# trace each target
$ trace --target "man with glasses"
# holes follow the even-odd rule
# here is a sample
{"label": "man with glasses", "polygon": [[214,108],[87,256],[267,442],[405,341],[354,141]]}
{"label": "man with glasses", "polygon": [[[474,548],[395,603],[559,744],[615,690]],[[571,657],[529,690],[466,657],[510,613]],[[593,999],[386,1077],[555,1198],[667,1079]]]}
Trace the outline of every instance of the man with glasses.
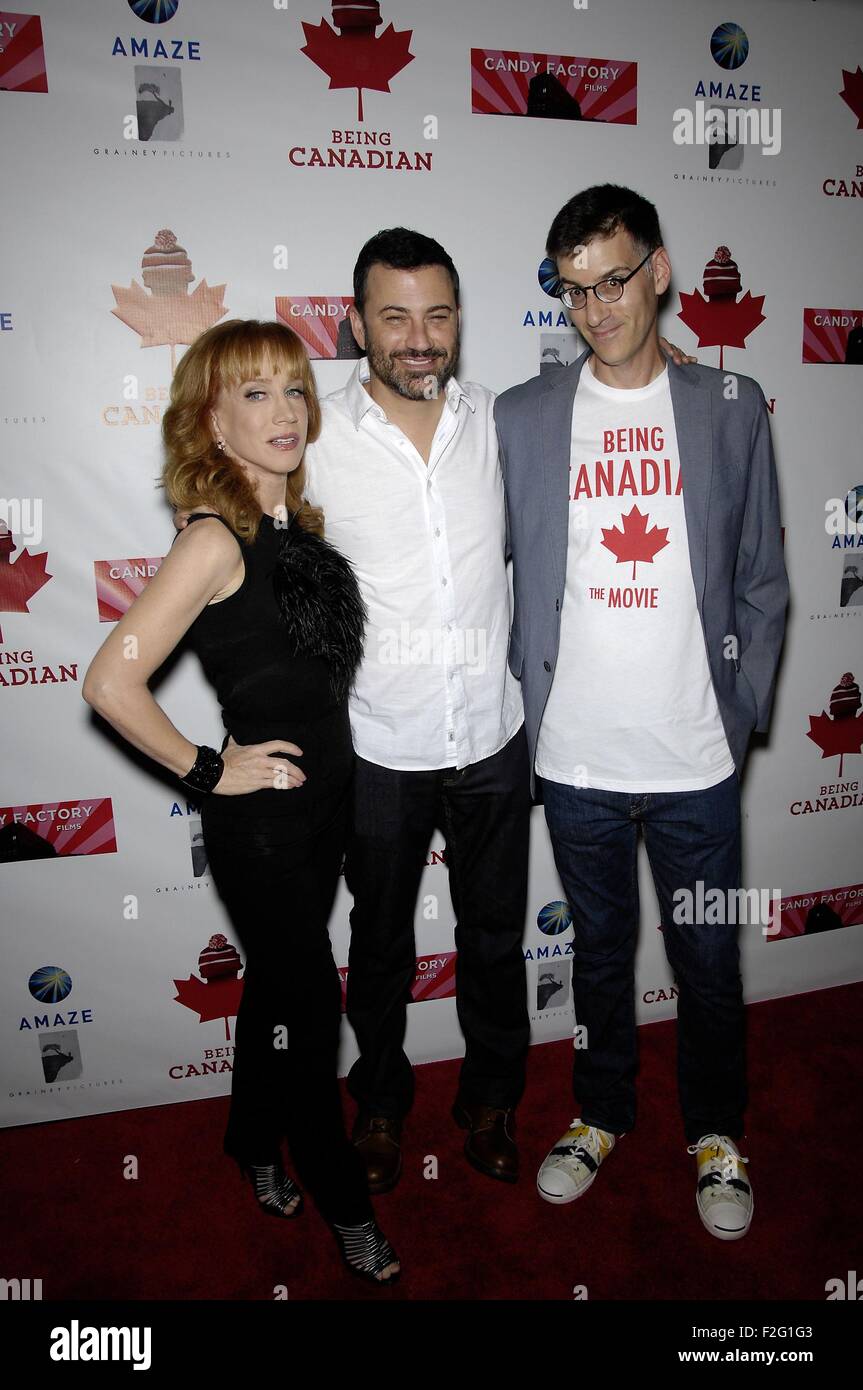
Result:
{"label": "man with glasses", "polygon": [[[511,532],[516,597],[509,666],[521,678],[530,758],[574,926],[573,984],[576,1019],[586,1046],[574,1049],[573,1086],[580,1112],[539,1168],[538,1190],[550,1203],[569,1203],[585,1193],[618,1137],[634,1127],[636,1056],[634,961],[638,933],[637,836],[641,825],[660,906],[665,951],[678,983],[678,1083],[688,1151],[698,1156],[697,1209],[708,1232],[725,1241],[745,1236],[752,1217],[752,1190],[739,1148],[747,1097],[743,1005],[735,908],[740,880],[739,777],[751,733],[767,729],[789,593],[783,562],[776,477],[763,394],[752,379],[665,359],[657,334],[658,304],[672,274],[654,206],[629,189],[602,184],[571,198],[552,223],[546,251],[556,267],[558,292],[589,349],[569,369],[536,377],[498,397],[495,407]],[[704,901],[727,907],[704,913]]]}

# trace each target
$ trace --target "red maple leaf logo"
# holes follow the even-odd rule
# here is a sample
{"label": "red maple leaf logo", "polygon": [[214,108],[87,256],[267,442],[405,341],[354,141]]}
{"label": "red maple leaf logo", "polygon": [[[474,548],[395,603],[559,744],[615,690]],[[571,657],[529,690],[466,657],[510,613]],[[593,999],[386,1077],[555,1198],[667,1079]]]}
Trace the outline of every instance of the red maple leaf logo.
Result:
{"label": "red maple leaf logo", "polygon": [[842,70],[844,85],[843,91],[839,94],[857,118],[857,129],[863,129],[863,69],[858,65],[856,72]]}
{"label": "red maple leaf logo", "polygon": [[635,505],[628,515],[622,516],[623,530],[616,528],[602,528],[603,539],[601,543],[614,553],[618,564],[631,561],[633,565],[633,582],[636,577],[636,566],[637,562],[652,563],[656,553],[669,544],[667,538],[668,528],[660,528],[655,525],[648,531],[647,524],[649,514],[642,514]]}
{"label": "red maple leaf logo", "polygon": [[[32,555],[25,548],[13,562],[10,558],[11,552],[17,548],[8,529],[0,521],[0,612],[28,613],[28,602],[52,577],[47,571],[47,552]],[[0,631],[0,642],[4,641]]]}
{"label": "red maple leaf logo", "polygon": [[204,981],[191,974],[187,980],[174,980],[177,993],[175,1000],[199,1015],[201,1023],[223,1018],[225,1022],[226,1040],[230,1040],[229,1018],[237,1016],[243,989],[243,980],[235,978]]}
{"label": "red maple leaf logo", "polygon": [[389,81],[413,59],[409,46],[412,30],[396,31],[391,23],[377,38],[374,33],[376,23],[371,20],[364,27],[344,28],[338,35],[323,18],[319,26],[302,22],[306,43],[301,51],[330,77],[329,89],[356,88],[358,93],[358,121],[363,122],[363,89],[389,92]]}
{"label": "red maple leaf logo", "polygon": [[747,336],[766,319],[762,311],[764,296],[752,296],[748,290],[739,301],[729,300],[707,301],[697,289],[691,294],[680,292],[682,308],[677,316],[698,336],[698,347],[720,346],[719,368],[723,369],[723,350],[725,346],[745,348]]}
{"label": "red maple leaf logo", "polygon": [[840,759],[838,778],[842,779],[845,754],[859,754],[863,749],[863,713],[853,718],[832,719],[825,710],[818,716],[809,716],[810,728],[806,736],[822,749],[822,759],[838,755]]}

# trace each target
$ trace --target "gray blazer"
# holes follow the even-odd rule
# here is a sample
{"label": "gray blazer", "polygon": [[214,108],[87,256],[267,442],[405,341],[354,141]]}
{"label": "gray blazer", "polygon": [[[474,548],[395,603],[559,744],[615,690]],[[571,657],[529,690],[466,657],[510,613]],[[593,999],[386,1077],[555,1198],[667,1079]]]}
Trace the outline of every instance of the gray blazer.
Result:
{"label": "gray blazer", "polygon": [[[700,365],[677,366],[668,359],[669,382],[679,449],[690,560],[710,671],[729,747],[739,775],[751,733],[767,730],[785,624],[788,584],[783,555],[776,473],[764,396],[755,380],[735,374],[737,399],[726,399],[726,385],[731,374]],[[533,789],[535,745],[557,662],[568,543],[568,490],[572,410],[579,379],[589,349],[570,367],[539,375],[503,393],[495,403],[512,556],[515,606],[509,651],[510,670],[521,678]]]}

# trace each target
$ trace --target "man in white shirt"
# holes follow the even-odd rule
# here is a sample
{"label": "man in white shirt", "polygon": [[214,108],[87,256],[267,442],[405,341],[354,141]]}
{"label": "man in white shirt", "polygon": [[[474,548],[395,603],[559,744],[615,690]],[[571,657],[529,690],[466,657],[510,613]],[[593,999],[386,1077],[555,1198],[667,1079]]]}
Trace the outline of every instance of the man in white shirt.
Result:
{"label": "man in white shirt", "polygon": [[456,380],[460,323],[458,275],[450,258],[437,241],[397,227],[377,234],[363,247],[355,268],[351,327],[364,353],[346,387],[323,400],[321,437],[306,450],[307,498],[324,512],[326,537],[354,566],[368,611],[365,652],[349,705],[357,762],[354,820],[345,863],[346,882],[353,896],[346,1008],[361,1052],[347,1083],[360,1108],[353,1139],[365,1159],[372,1193],[390,1190],[401,1174],[401,1123],[413,1100],[413,1071],[403,1049],[407,1005],[415,973],[414,911],[430,840],[436,826],[444,831],[450,890],[455,914],[457,1008],[466,1048],[453,1116],[468,1132],[464,1152],[476,1168],[494,1178],[515,1182],[519,1168],[512,1114],[522,1092],[529,1033],[522,937],[526,907],[530,790],[520,688],[507,665],[510,607],[506,567],[506,513],[490,390]]}

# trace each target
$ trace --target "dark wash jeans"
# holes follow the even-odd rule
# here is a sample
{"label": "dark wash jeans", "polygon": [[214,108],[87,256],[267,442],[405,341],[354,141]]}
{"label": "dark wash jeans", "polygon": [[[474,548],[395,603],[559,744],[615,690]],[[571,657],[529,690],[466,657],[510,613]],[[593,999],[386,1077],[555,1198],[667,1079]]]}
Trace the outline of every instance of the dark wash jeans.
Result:
{"label": "dark wash jeans", "polygon": [[439,827],[445,835],[450,894],[455,914],[457,1012],[467,1048],[460,1076],[460,1094],[467,1100],[509,1109],[522,1096],[529,1027],[522,942],[526,908],[530,798],[526,736],[523,726],[499,753],[461,770],[397,771],[357,758],[353,825],[349,833],[345,870],[346,883],[353,896],[346,1011],[361,1052],[348,1077],[348,1089],[363,1110],[398,1120],[411,1108],[414,1092],[413,1070],[403,1050],[407,1006],[416,966],[414,911],[432,831]]}
{"label": "dark wash jeans", "polygon": [[576,788],[542,779],[543,799],[557,868],[573,915],[574,939],[573,985],[576,1023],[587,1028],[586,1047],[574,1049],[573,1086],[583,1121],[619,1135],[635,1125],[637,1053],[634,989],[634,960],[638,936],[637,836],[640,824],[660,905],[665,951],[678,985],[678,1088],[687,1142],[695,1142],[710,1131],[740,1138],[747,1097],[744,1012],[736,925],[680,924],[674,922],[674,892],[685,888],[695,895],[697,881],[703,881],[704,891],[737,889],[740,884],[740,801],[737,774],[706,790],[639,794]]}

